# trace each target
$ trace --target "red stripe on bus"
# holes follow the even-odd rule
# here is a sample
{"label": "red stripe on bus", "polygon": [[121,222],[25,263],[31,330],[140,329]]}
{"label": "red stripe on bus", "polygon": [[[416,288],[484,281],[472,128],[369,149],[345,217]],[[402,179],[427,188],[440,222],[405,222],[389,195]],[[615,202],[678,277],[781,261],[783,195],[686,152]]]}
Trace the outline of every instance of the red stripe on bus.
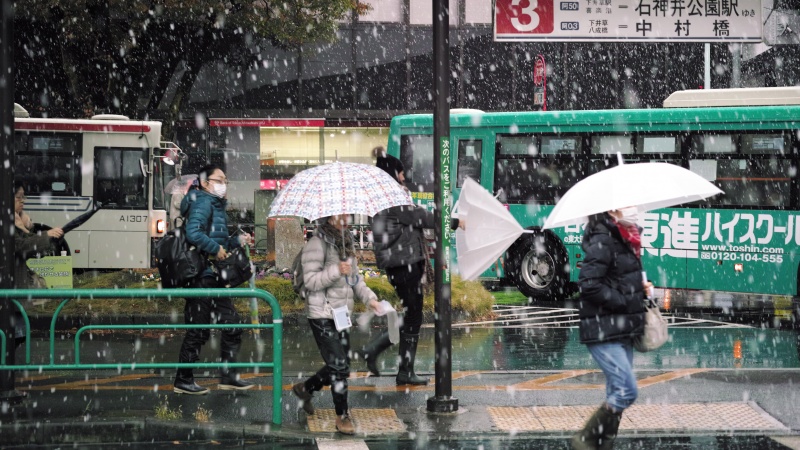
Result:
{"label": "red stripe on bus", "polygon": [[122,125],[102,124],[55,123],[19,122],[15,122],[15,130],[53,131],[93,132],[125,132],[138,133],[151,131],[151,126],[139,124]]}
{"label": "red stripe on bus", "polygon": [[214,127],[325,127],[325,119],[209,119],[209,126]]}

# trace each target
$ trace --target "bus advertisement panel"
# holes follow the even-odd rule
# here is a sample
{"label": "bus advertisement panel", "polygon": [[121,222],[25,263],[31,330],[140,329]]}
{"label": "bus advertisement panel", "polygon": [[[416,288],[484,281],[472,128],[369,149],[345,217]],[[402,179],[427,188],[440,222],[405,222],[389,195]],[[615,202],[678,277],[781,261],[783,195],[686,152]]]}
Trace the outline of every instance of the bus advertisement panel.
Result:
{"label": "bus advertisement panel", "polygon": [[[452,194],[456,201],[464,178],[470,176],[505,204],[522,226],[537,233],[522,235],[496,263],[481,275],[483,280],[500,280],[516,285],[522,293],[537,299],[562,299],[574,292],[582,257],[583,225],[546,230],[540,228],[555,204],[570,187],[588,175],[616,165],[620,153],[626,164],[665,162],[691,169],[719,187],[725,193],[706,200],[641,214],[643,264],[656,286],[665,288],[702,289],[773,295],[797,295],[800,234],[800,185],[797,172],[800,149],[800,87],[677,92],[664,103],[682,107],[642,110],[520,112],[483,113],[479,111],[451,112],[452,171],[457,175]],[[406,183],[417,203],[433,203],[433,124],[431,115],[396,116],[391,124],[387,152],[402,159],[406,169]]]}

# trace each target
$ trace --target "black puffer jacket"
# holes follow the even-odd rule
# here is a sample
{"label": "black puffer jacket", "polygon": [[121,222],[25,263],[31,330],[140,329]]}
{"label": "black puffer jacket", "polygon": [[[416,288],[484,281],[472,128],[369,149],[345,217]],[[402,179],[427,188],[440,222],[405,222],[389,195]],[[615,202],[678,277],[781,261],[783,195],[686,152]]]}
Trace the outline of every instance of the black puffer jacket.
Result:
{"label": "black puffer jacket", "polygon": [[600,220],[589,223],[583,237],[582,248],[585,255],[579,275],[580,295],[579,301],[580,337],[582,343],[594,343],[638,336],[643,333],[645,312],[641,262],[628,243],[624,241],[620,232],[615,224],[607,215],[603,215]]}
{"label": "black puffer jacket", "polygon": [[393,207],[382,211],[375,215],[372,227],[374,243],[374,251],[378,267],[383,269],[410,265],[424,260],[426,256],[423,252],[424,244],[423,228],[434,228],[434,214],[423,207],[411,205]]}

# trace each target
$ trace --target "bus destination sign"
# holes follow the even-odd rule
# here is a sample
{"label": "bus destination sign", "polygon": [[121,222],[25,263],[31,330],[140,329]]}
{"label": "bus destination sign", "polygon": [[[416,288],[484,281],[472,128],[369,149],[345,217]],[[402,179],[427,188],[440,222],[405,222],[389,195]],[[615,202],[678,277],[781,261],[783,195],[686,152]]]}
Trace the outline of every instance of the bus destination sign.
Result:
{"label": "bus destination sign", "polygon": [[762,8],[760,0],[495,0],[494,17],[494,41],[613,42],[741,42],[745,43],[762,42]]}

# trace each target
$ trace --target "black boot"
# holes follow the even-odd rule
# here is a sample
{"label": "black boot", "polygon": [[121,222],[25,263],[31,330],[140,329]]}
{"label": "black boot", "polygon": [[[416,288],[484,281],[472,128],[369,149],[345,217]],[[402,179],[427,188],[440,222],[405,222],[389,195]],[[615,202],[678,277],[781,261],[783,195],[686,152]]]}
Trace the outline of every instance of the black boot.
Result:
{"label": "black boot", "polygon": [[584,427],[572,437],[571,442],[573,449],[580,450],[610,450],[613,446],[613,441],[616,435],[621,419],[621,413],[616,414],[604,403],[587,421]]}
{"label": "black boot", "polygon": [[429,380],[418,377],[414,371],[414,366],[418,341],[419,339],[419,334],[413,334],[401,333],[401,337],[399,347],[400,362],[396,379],[396,385],[427,385]]}
{"label": "black boot", "polygon": [[367,344],[358,354],[366,361],[368,370],[372,376],[380,376],[380,372],[377,364],[380,354],[392,345],[391,341],[390,341],[388,332],[385,332]]}
{"label": "black boot", "polygon": [[205,395],[210,391],[206,388],[196,384],[193,378],[193,373],[192,369],[179,369],[176,376],[173,389],[175,393],[194,395]]}

